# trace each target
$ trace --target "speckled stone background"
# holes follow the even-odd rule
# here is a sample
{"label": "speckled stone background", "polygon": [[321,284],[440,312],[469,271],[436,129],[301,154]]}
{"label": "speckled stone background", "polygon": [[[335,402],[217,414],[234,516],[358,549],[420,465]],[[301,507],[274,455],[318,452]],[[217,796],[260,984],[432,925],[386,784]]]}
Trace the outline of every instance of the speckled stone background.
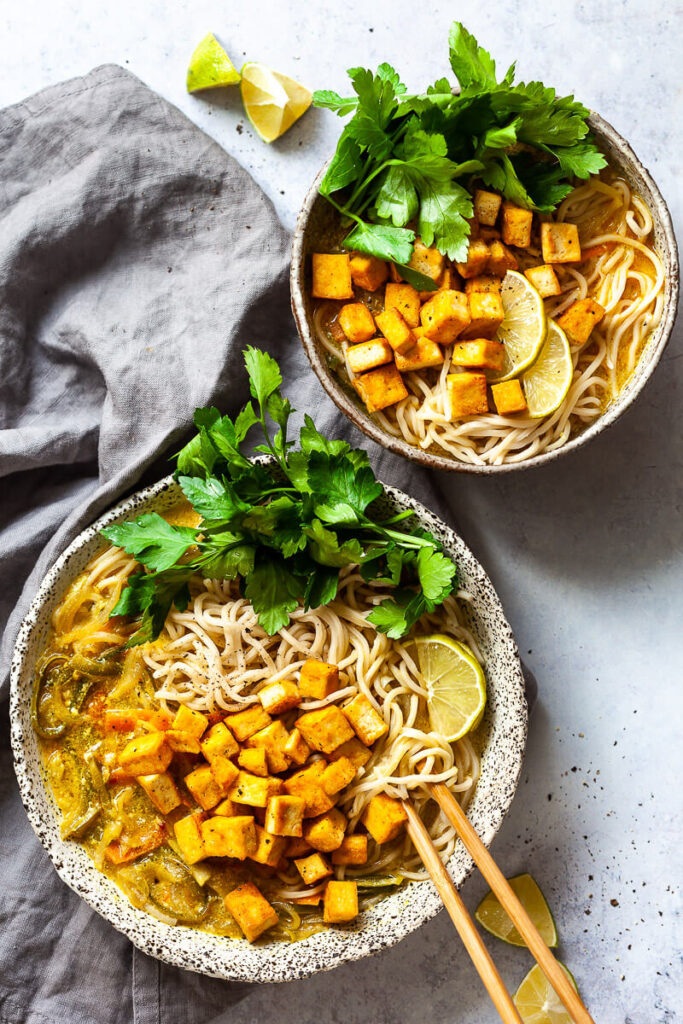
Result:
{"label": "speckled stone background", "polygon": [[[599,1024],[670,1024],[683,1016],[681,908],[681,634],[682,470],[680,397],[682,333],[680,323],[658,370],[635,409],[587,450],[540,471],[494,480],[441,477],[457,523],[496,584],[526,661],[538,678],[540,696],[532,717],[527,762],[517,798],[493,851],[507,875],[530,869],[550,899],[561,937],[561,951]],[[521,74],[576,93],[627,137],[660,185],[681,235],[681,65],[683,5],[671,1],[599,0],[553,4],[415,3],[411,0],[344,1],[235,0],[229,5],[200,0],[119,0],[111,6],[86,0],[7,0],[0,8],[0,105],[11,103],[42,87],[109,61],[121,63],[175,103],[245,165],[271,197],[290,228],[307,187],[333,145],[340,125],[329,113],[314,111],[272,148],[260,143],[245,120],[236,90],[217,102],[186,96],[183,78],[189,52],[207,30],[215,30],[235,59],[258,58],[314,87],[345,88],[345,67],[391,60],[412,89],[420,87],[446,71],[446,27],[457,14],[504,65],[517,58]],[[327,1024],[489,1024],[496,1016],[445,914],[388,953],[303,982],[277,987],[234,987],[229,1008],[211,1019],[216,1024]],[[509,987],[514,988],[531,964],[528,953],[490,943]],[[476,877],[463,888],[466,902],[473,910],[486,887]]]}

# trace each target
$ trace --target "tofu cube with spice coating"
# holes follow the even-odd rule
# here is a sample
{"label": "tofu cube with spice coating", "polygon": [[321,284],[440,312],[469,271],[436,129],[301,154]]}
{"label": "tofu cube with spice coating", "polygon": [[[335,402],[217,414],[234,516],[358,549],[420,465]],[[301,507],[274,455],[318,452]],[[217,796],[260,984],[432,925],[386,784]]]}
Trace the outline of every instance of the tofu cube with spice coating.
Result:
{"label": "tofu cube with spice coating", "polygon": [[270,771],[275,774],[286,770],[289,766],[289,760],[284,751],[284,747],[289,737],[288,731],[281,720],[277,719],[269,725],[251,736],[246,742],[246,748],[261,747],[265,748]]}
{"label": "tofu cube with spice coating", "polygon": [[387,364],[362,375],[354,380],[353,384],[366,406],[368,412],[373,413],[395,404],[408,396],[408,391],[398,370],[394,364]]}
{"label": "tofu cube with spice coating", "polygon": [[229,817],[243,813],[241,806],[235,803],[226,797],[217,805],[213,809],[213,814]]}
{"label": "tofu cube with spice coating", "polygon": [[266,807],[270,798],[278,794],[282,787],[282,780],[270,777],[262,778],[240,770],[236,779],[230,788],[227,794],[230,799],[236,802],[256,807]]}
{"label": "tofu cube with spice coating", "polygon": [[409,267],[435,281],[438,281],[444,269],[444,256],[436,247],[428,247],[418,238],[415,242],[412,256],[408,264]]}
{"label": "tofu cube with spice coating", "polygon": [[348,757],[342,757],[328,765],[320,776],[320,784],[324,790],[329,795],[336,794],[346,787],[355,777],[357,769]]}
{"label": "tofu cube with spice coating", "polygon": [[502,202],[502,197],[495,193],[480,189],[476,189],[473,202],[474,212],[479,224],[491,227],[495,225]]}
{"label": "tofu cube with spice coating", "polygon": [[272,683],[259,690],[258,696],[263,708],[270,714],[282,714],[299,705],[301,700],[299,689],[294,681],[285,680],[285,681]]}
{"label": "tofu cube with spice coating", "polygon": [[473,292],[468,297],[471,319],[471,323],[463,333],[461,337],[466,338],[492,338],[503,321],[504,317],[504,309],[500,294],[494,291],[489,292]]}
{"label": "tofu cube with spice coating", "polygon": [[347,718],[356,734],[363,744],[370,746],[389,731],[389,726],[375,709],[372,704],[364,694],[359,693],[348,703],[343,706],[342,713]]}
{"label": "tofu cube with spice coating", "polygon": [[275,796],[269,799],[266,810],[265,827],[271,834],[292,837],[301,837],[305,806],[305,802],[302,798],[295,795],[288,794]]}
{"label": "tofu cube with spice coating", "polygon": [[234,781],[238,774],[238,770],[232,761],[223,757],[214,757],[210,763],[210,770],[216,781],[223,791],[227,791],[227,789]]}
{"label": "tofu cube with spice coating", "polygon": [[207,728],[209,723],[208,719],[204,714],[189,708],[182,704],[175,715],[171,724],[171,729],[188,733],[196,739],[201,738]]}
{"label": "tofu cube with spice coating", "polygon": [[323,903],[323,918],[325,923],[330,924],[349,922],[358,916],[358,896],[357,883],[353,881],[340,881],[332,880],[327,883]]}
{"label": "tofu cube with spice coating", "polygon": [[469,324],[471,319],[467,297],[463,292],[452,290],[444,290],[436,293],[422,308],[420,314],[425,337],[442,345],[451,344]]}
{"label": "tofu cube with spice coating", "polygon": [[286,856],[291,859],[300,858],[312,852],[312,847],[302,838],[293,838],[289,840],[286,852]]}
{"label": "tofu cube with spice coating", "polygon": [[505,245],[510,245],[520,248],[526,248],[530,245],[533,216],[533,212],[519,207],[506,200],[502,205],[502,240]]}
{"label": "tofu cube with spice coating", "polygon": [[173,826],[176,839],[184,860],[189,865],[195,864],[207,856],[202,838],[200,825],[205,819],[205,815],[199,811],[178,820]]}
{"label": "tofu cube with spice coating", "polygon": [[332,853],[332,863],[335,865],[359,865],[367,863],[368,847],[368,840],[366,834],[356,834],[345,837],[340,847]]}
{"label": "tofu cube with spice coating", "polygon": [[312,257],[312,270],[313,278],[312,295],[316,298],[339,300],[349,299],[354,297],[351,273],[350,258],[347,254],[326,254],[314,253]]}
{"label": "tofu cube with spice coating", "polygon": [[[462,281],[459,276],[452,267],[446,266],[438,280],[436,290],[461,290]],[[435,292],[432,288],[432,290],[419,292],[420,300],[424,303],[434,296]]]}
{"label": "tofu cube with spice coating", "polygon": [[526,411],[527,405],[520,381],[514,378],[513,380],[502,382],[498,384],[493,384],[491,389],[494,402],[497,411],[499,415],[508,415]]}
{"label": "tofu cube with spice coating", "polygon": [[272,719],[265,711],[260,704],[254,704],[244,710],[229,716],[225,719],[225,723],[238,741],[242,743],[252,735],[270,724]]}
{"label": "tofu cube with spice coating", "polygon": [[253,816],[240,815],[231,817],[221,816],[213,816],[203,821],[200,827],[203,844],[208,857],[229,857],[241,860],[245,859],[256,851],[258,845],[254,820]]}
{"label": "tofu cube with spice coating", "polygon": [[182,753],[199,754],[201,749],[200,741],[186,731],[167,729],[165,733],[166,742],[174,753]]}
{"label": "tofu cube with spice coating", "polygon": [[187,788],[197,802],[204,810],[208,810],[216,806],[226,795],[226,787],[221,785],[214,775],[209,765],[201,765],[185,777],[184,781]]}
{"label": "tofu cube with spice coating", "polygon": [[253,882],[245,882],[224,897],[225,905],[249,942],[253,942],[265,931],[277,924],[279,919],[276,911],[260,892]]}
{"label": "tofu cube with spice coating", "polygon": [[345,305],[341,309],[338,317],[339,323],[347,339],[354,344],[369,340],[375,335],[375,323],[371,312],[364,303],[357,302]]}
{"label": "tofu cube with spice coating", "polygon": [[577,347],[585,344],[588,340],[594,327],[604,318],[606,310],[601,305],[591,298],[585,298],[577,301],[557,319],[557,323],[565,332],[572,346]]}
{"label": "tofu cube with spice coating", "polygon": [[335,704],[309,712],[299,717],[296,722],[296,726],[310,747],[323,753],[329,753],[348,740],[353,738],[354,732],[346,718]]}
{"label": "tofu cube with spice coating", "polygon": [[527,278],[543,298],[554,296],[561,294],[562,289],[556,273],[553,267],[545,264],[534,267],[525,270],[524,273]]}
{"label": "tofu cube with spice coating", "polygon": [[310,748],[303,738],[299,730],[295,728],[291,732],[288,739],[283,748],[285,754],[294,764],[301,765],[305,763],[311,752]]}
{"label": "tofu cube with spice coating", "polygon": [[462,373],[448,374],[446,382],[447,393],[446,400],[447,415],[451,421],[468,416],[488,413],[487,381],[484,373]]}
{"label": "tofu cube with spice coating", "polygon": [[350,267],[353,284],[357,287],[372,292],[376,291],[388,279],[389,269],[386,262],[374,256],[359,253],[350,258]]}
{"label": "tofu cube with spice coating", "polygon": [[415,343],[415,338],[412,330],[398,309],[393,308],[377,314],[376,319],[379,328],[394,352],[403,354],[409,351]]}
{"label": "tofu cube with spice coating", "polygon": [[581,262],[581,249],[578,231],[578,227],[574,224],[563,222],[553,223],[545,222],[541,224],[541,242],[543,259],[546,264],[574,262]]}
{"label": "tofu cube with spice coating", "polygon": [[351,371],[356,374],[361,374],[374,368],[392,362],[395,354],[389,343],[383,338],[379,337],[350,347],[346,350],[346,355]]}
{"label": "tofu cube with spice coating", "polygon": [[[439,366],[443,363],[444,359],[443,351],[437,343],[425,337],[419,337],[412,348],[404,355],[396,353],[395,358],[397,369],[402,372],[412,372],[417,370]],[[416,327],[416,331],[421,330]]]}
{"label": "tofu cube with spice coating", "polygon": [[466,341],[459,341],[454,344],[452,354],[452,365],[490,369],[498,371],[502,369],[505,355],[504,344],[484,338]]}
{"label": "tofu cube with spice coating", "polygon": [[201,750],[209,764],[215,757],[232,758],[239,753],[239,746],[232,734],[222,721],[212,726],[201,741]]}
{"label": "tofu cube with spice coating", "polygon": [[362,743],[356,737],[340,745],[340,746],[328,756],[331,761],[344,757],[349,759],[356,769],[364,766],[370,759],[372,755],[372,751]]}
{"label": "tofu cube with spice coating", "polygon": [[388,283],[385,290],[385,301],[384,305],[385,311],[395,309],[399,312],[410,327],[417,327],[420,321],[420,301],[418,292],[408,283]]}
{"label": "tofu cube with spice coating", "polygon": [[270,867],[276,867],[284,855],[289,840],[285,837],[276,835],[271,833],[256,823],[255,827],[257,842],[257,846],[255,851],[249,855],[252,860]]}
{"label": "tofu cube with spice coating", "polygon": [[483,274],[487,267],[490,255],[489,248],[486,242],[481,239],[475,238],[471,238],[469,244],[467,259],[465,262],[456,262],[456,267],[458,271],[463,278],[471,278]]}
{"label": "tofu cube with spice coating", "polygon": [[500,241],[495,240],[489,243],[489,257],[487,267],[488,272],[502,279],[507,272],[518,269],[518,263],[517,259],[511,251]]}
{"label": "tofu cube with spice coating", "polygon": [[312,885],[324,878],[329,877],[334,873],[332,868],[327,859],[320,852],[315,852],[304,858],[295,859],[294,863],[305,884]]}
{"label": "tofu cube with spice coating", "polygon": [[166,772],[138,776],[137,781],[157,809],[163,814],[167,814],[180,805],[181,801],[180,793],[171,775]]}
{"label": "tofu cube with spice coating", "polygon": [[471,279],[465,283],[465,291],[468,298],[474,293],[494,293],[500,295],[501,287],[501,282],[499,278],[491,275],[482,275]]}
{"label": "tofu cube with spice coating", "polygon": [[240,752],[237,759],[239,766],[244,770],[260,777],[268,777],[269,771],[267,753],[265,747],[255,747],[253,748],[243,748]]}
{"label": "tofu cube with spice coating", "polygon": [[127,773],[133,776],[147,775],[165,772],[173,758],[173,752],[165,740],[165,733],[160,731],[145,734],[130,740],[120,753],[118,758],[119,766],[126,769]]}
{"label": "tofu cube with spice coating", "polygon": [[338,689],[339,681],[338,666],[311,659],[305,662],[300,672],[299,689],[301,696],[318,700],[325,698]]}
{"label": "tofu cube with spice coating", "polygon": [[335,800],[322,787],[320,781],[314,780],[307,776],[305,772],[299,772],[284,781],[283,788],[288,795],[299,798],[304,803],[303,817],[308,818],[317,816],[329,810],[334,806]]}
{"label": "tofu cube with spice coating", "polygon": [[347,824],[347,820],[343,813],[336,808],[332,809],[317,817],[304,821],[303,828],[303,838],[316,850],[323,852],[331,852],[341,846]]}
{"label": "tofu cube with spice coating", "polygon": [[371,799],[362,814],[361,821],[374,840],[379,844],[391,841],[397,837],[404,827],[407,820],[407,814],[401,802],[391,798],[385,794],[379,793]]}

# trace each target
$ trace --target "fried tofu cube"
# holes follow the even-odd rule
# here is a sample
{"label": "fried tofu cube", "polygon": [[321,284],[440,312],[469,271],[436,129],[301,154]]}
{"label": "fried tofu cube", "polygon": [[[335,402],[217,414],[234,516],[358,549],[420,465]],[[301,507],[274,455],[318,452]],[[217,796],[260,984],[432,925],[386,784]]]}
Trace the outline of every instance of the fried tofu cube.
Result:
{"label": "fried tofu cube", "polygon": [[500,241],[494,240],[489,245],[489,257],[486,269],[492,274],[499,278],[503,278],[507,272],[518,269],[518,261],[512,252]]}
{"label": "fried tofu cube", "polygon": [[320,777],[320,784],[328,795],[332,795],[337,793],[343,789],[352,781],[356,774],[357,769],[348,757],[342,757],[327,766]]}
{"label": "fried tofu cube", "polygon": [[474,293],[494,293],[500,295],[501,285],[500,279],[494,276],[488,275],[482,275],[468,280],[465,284],[465,291],[468,298]]}
{"label": "fried tofu cube", "polygon": [[166,742],[174,753],[183,753],[198,754],[201,749],[199,740],[186,731],[170,729],[165,731]]}
{"label": "fried tofu cube", "polygon": [[238,741],[242,743],[255,733],[268,726],[271,721],[271,717],[265,711],[260,704],[254,704],[244,710],[229,716],[225,719],[225,723]]}
{"label": "fried tofu cube", "polygon": [[257,747],[255,748],[245,748],[241,750],[238,756],[238,764],[246,771],[258,776],[265,778],[269,773],[267,753],[265,747]]}
{"label": "fried tofu cube", "polygon": [[346,352],[347,361],[352,372],[356,374],[361,374],[374,368],[392,362],[395,354],[389,343],[383,338],[378,337],[360,344],[350,346]]}
{"label": "fried tofu cube", "polygon": [[446,408],[449,419],[454,420],[468,416],[482,414],[488,412],[487,381],[483,373],[463,373],[448,374],[446,382],[447,392]]}
{"label": "fried tofu cube", "polygon": [[418,292],[410,284],[404,283],[399,284],[393,283],[388,283],[385,290],[385,301],[384,305],[385,311],[396,309],[410,327],[418,327],[420,320],[420,301]]}
{"label": "fried tofu cube", "polygon": [[350,267],[353,284],[357,287],[372,292],[376,291],[381,285],[385,283],[389,275],[389,269],[386,262],[376,257],[359,253],[350,258]]}
{"label": "fried tofu cube", "polygon": [[222,721],[212,726],[206,734],[200,744],[202,752],[209,763],[216,757],[231,758],[239,753],[239,746],[232,734]]}
{"label": "fried tofu cube", "polygon": [[185,777],[184,781],[186,786],[196,801],[204,810],[208,810],[216,806],[226,795],[226,787],[220,784],[214,775],[209,765],[201,765]]}
{"label": "fried tofu cube", "polygon": [[313,280],[312,293],[313,297],[326,299],[337,300],[349,299],[354,297],[351,273],[350,258],[347,254],[326,254],[314,253],[312,257],[312,272]]}
{"label": "fried tofu cube", "polygon": [[471,238],[468,249],[467,260],[464,262],[456,262],[456,267],[461,276],[466,279],[478,276],[484,273],[488,265],[490,253],[487,243],[481,239]]}
{"label": "fried tofu cube", "polygon": [[581,249],[578,228],[575,224],[563,222],[556,223],[544,222],[541,226],[541,242],[543,259],[546,264],[574,262],[581,262]]}
{"label": "fried tofu cube", "polygon": [[444,360],[443,351],[437,343],[425,337],[416,338],[414,346],[404,355],[396,353],[395,360],[397,369],[402,372],[410,372],[433,367],[440,366]]}
{"label": "fried tofu cube", "polygon": [[425,337],[442,345],[451,344],[470,323],[470,313],[466,295],[462,292],[451,290],[444,290],[436,293],[422,308],[420,314]]}
{"label": "fried tofu cube", "polygon": [[177,820],[173,826],[176,839],[182,855],[188,865],[193,865],[207,856],[202,837],[200,825],[205,819],[205,815],[199,811]]}
{"label": "fried tofu cube", "polygon": [[281,720],[277,719],[265,728],[254,734],[246,741],[246,748],[261,747],[265,748],[270,771],[275,774],[286,770],[289,766],[289,760],[283,749],[289,737],[288,732]]}
{"label": "fried tofu cube", "polygon": [[468,297],[471,319],[471,323],[461,337],[474,338],[492,338],[503,321],[504,317],[504,310],[501,295],[492,290],[491,292],[473,292]]}
{"label": "fried tofu cube", "polygon": [[312,852],[312,847],[302,838],[293,838],[289,840],[285,855],[289,858],[292,859],[300,858]]}
{"label": "fried tofu cube", "polygon": [[119,766],[126,769],[127,773],[133,776],[149,775],[165,772],[173,758],[173,752],[165,740],[165,733],[160,731],[148,733],[130,740],[118,756]]}
{"label": "fried tofu cube", "polygon": [[558,318],[557,323],[565,332],[571,344],[576,347],[583,345],[587,342],[593,329],[604,318],[606,310],[601,305],[591,298],[585,298],[577,301]]}
{"label": "fried tofu cube", "polygon": [[533,212],[519,207],[508,200],[502,203],[502,240],[505,245],[510,245],[520,248],[526,248],[530,245],[533,216]]}
{"label": "fried tofu cube", "polygon": [[324,908],[323,919],[326,924],[344,923],[352,920],[358,916],[358,896],[357,883],[353,881],[340,881],[332,880],[327,883],[325,891],[323,904]]}
{"label": "fried tofu cube", "polygon": [[508,415],[516,413],[523,412],[528,408],[523,391],[519,380],[515,379],[496,384],[493,384],[491,389],[494,402],[497,411],[499,415]]}
{"label": "fried tofu cube", "polygon": [[305,884],[312,885],[324,878],[329,877],[334,873],[332,868],[327,859],[320,852],[315,852],[304,858],[297,858],[294,862],[298,871]]}
{"label": "fried tofu cube", "polygon": [[188,733],[196,739],[198,739],[202,736],[209,724],[208,719],[204,714],[189,708],[181,704],[171,724],[171,729]]}
{"label": "fried tofu cube", "polygon": [[259,699],[264,709],[270,714],[282,714],[299,705],[301,700],[299,689],[293,681],[286,680],[281,682],[276,682],[266,686],[258,692]]}
{"label": "fried tofu cube", "polygon": [[495,225],[502,202],[502,197],[495,193],[477,188],[474,195],[473,205],[476,218],[480,224],[491,227]]}
{"label": "fried tofu cube", "polygon": [[526,277],[539,293],[544,298],[561,294],[562,289],[556,273],[551,266],[545,264],[530,268],[524,271]]}
{"label": "fried tofu cube", "polygon": [[333,761],[343,757],[348,758],[356,769],[364,766],[370,759],[372,755],[372,751],[362,743],[356,737],[342,744],[334,751],[328,755],[329,759]]}
{"label": "fried tofu cube", "polygon": [[404,827],[407,820],[407,814],[401,802],[390,797],[385,794],[378,794],[370,800],[361,817],[361,821],[374,840],[380,845],[396,838]]}
{"label": "fried tofu cube", "polygon": [[220,816],[214,816],[202,822],[200,827],[202,839],[207,857],[228,857],[243,860],[255,853],[258,845],[255,824],[253,816],[241,815],[232,817]]}
{"label": "fried tofu cube", "polygon": [[181,795],[171,775],[166,772],[138,776],[137,781],[157,809],[163,814],[168,814],[181,804]]}
{"label": "fried tofu cube", "polygon": [[282,781],[271,777],[262,778],[241,770],[226,795],[233,801],[251,806],[265,808],[270,798],[278,794],[282,787]]}
{"label": "fried tofu cube", "polygon": [[299,683],[300,696],[317,700],[326,698],[338,689],[339,681],[338,666],[314,660],[308,660],[301,668]]}
{"label": "fried tofu cube", "polygon": [[210,770],[219,786],[225,792],[236,779],[238,774],[238,770],[234,763],[228,759],[223,757],[214,757],[210,763]]}
{"label": "fried tofu cube", "polygon": [[294,764],[301,765],[305,763],[311,752],[310,748],[303,738],[299,730],[295,728],[290,734],[288,739],[283,748],[285,754]]}
{"label": "fried tofu cube", "polygon": [[242,813],[241,806],[226,798],[213,808],[213,814],[229,817]]}
{"label": "fried tofu cube", "polygon": [[435,281],[438,281],[444,269],[444,256],[434,247],[428,247],[418,238],[415,242],[412,256],[408,264],[409,267]]}
{"label": "fried tofu cube", "polygon": [[351,701],[343,706],[342,712],[348,720],[356,734],[363,744],[370,746],[389,731],[389,726],[375,709],[372,704],[364,694],[358,693]]}
{"label": "fried tofu cube", "polygon": [[[443,271],[437,282],[437,290],[460,290],[462,282],[459,276],[451,266],[445,266]],[[422,303],[430,300],[434,295],[434,290],[419,292],[419,296]]]}
{"label": "fried tofu cube", "polygon": [[362,834],[355,834],[345,837],[340,847],[332,853],[332,863],[335,865],[360,865],[367,862],[368,850],[368,840],[366,835]]}
{"label": "fried tofu cube", "polygon": [[408,391],[399,372],[394,364],[390,364],[378,368],[362,375],[353,382],[355,387],[365,404],[368,411],[373,413],[395,404],[408,396]]}
{"label": "fried tofu cube", "polygon": [[224,897],[225,904],[249,942],[253,942],[265,931],[277,924],[279,919],[276,911],[251,881],[242,884]]}
{"label": "fried tofu cube", "polygon": [[316,850],[323,852],[331,852],[341,846],[347,824],[347,820],[343,813],[336,808],[332,809],[317,817],[304,821],[303,828],[303,838]]}
{"label": "fried tofu cube", "polygon": [[255,827],[257,842],[257,846],[255,851],[249,855],[252,860],[270,867],[276,867],[284,855],[288,842],[287,838],[275,835],[271,833],[256,823]]}
{"label": "fried tofu cube", "polygon": [[267,831],[275,835],[294,837],[301,837],[305,806],[305,802],[302,798],[295,795],[288,794],[286,795],[274,796],[269,799],[266,811],[265,824]]}
{"label": "fried tofu cube", "polygon": [[379,328],[394,352],[403,354],[409,351],[415,343],[415,337],[411,328],[397,309],[393,308],[377,314],[376,320]]}
{"label": "fried tofu cube", "polygon": [[484,338],[457,342],[453,345],[452,360],[453,365],[490,369],[498,371],[502,370],[505,354],[504,344]]}
{"label": "fried tofu cube", "polygon": [[371,312],[365,304],[360,302],[343,305],[338,317],[339,323],[347,339],[353,343],[360,343],[368,340],[375,335],[375,323]]}
{"label": "fried tofu cube", "polygon": [[354,733],[345,716],[334,704],[305,714],[298,718],[296,725],[307,743],[313,750],[317,750],[323,753],[329,753],[345,742],[353,737]]}
{"label": "fried tofu cube", "polygon": [[286,793],[303,801],[303,818],[315,817],[331,809],[334,805],[334,800],[322,787],[321,783],[306,776],[305,772],[300,772],[285,780],[283,788]]}

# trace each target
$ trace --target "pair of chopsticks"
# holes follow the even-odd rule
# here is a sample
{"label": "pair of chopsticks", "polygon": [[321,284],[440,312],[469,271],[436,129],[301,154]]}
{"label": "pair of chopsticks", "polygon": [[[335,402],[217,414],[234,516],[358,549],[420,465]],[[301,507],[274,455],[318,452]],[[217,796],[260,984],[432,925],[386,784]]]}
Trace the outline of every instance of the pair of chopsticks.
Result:
{"label": "pair of chopsticks", "polygon": [[[564,972],[453,795],[444,784],[430,783],[429,787],[431,792],[530,950],[575,1024],[594,1024],[592,1018]],[[425,826],[411,802],[407,800],[402,803],[408,816],[407,830],[502,1020],[506,1024],[522,1024],[521,1018],[503,981],[475,925],[444,866]]]}

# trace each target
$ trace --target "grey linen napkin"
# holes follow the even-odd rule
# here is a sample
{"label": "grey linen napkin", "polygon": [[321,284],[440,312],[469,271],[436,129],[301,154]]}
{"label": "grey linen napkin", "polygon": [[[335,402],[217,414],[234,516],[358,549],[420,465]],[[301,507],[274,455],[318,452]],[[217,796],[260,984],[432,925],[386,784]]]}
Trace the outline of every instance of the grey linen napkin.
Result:
{"label": "grey linen napkin", "polygon": [[[248,343],[266,347],[281,361],[287,392],[300,412],[311,412],[322,430],[358,443],[363,440],[323,394],[302,353],[289,310],[288,271],[290,241],[267,198],[238,164],[174,108],[121,68],[108,65],[0,112],[0,474],[3,478],[0,511],[0,625],[5,626],[0,673],[1,698],[7,697],[7,671],[17,628],[45,572],[74,535],[123,494],[170,471],[165,457],[190,428],[194,407],[212,403],[234,414],[247,397],[240,350]],[[124,1022],[201,1024],[229,1013],[246,989],[170,968],[143,955],[61,883],[27,822],[12,771],[6,701],[1,708],[0,845],[0,1021],[4,1024]],[[371,454],[379,477],[410,490],[443,515],[431,483],[411,465],[374,448]]]}

